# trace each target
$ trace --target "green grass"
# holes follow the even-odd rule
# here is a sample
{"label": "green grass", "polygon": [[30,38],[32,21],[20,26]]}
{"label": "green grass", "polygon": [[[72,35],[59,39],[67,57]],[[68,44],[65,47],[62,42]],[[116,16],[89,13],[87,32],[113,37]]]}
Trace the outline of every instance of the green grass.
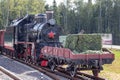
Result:
{"label": "green grass", "polygon": [[112,51],[115,55],[115,59],[112,64],[108,65],[108,64],[103,66],[105,71],[112,71],[110,72],[120,73],[120,50],[112,50]]}
{"label": "green grass", "polygon": [[[120,50],[111,50],[115,55],[115,59],[112,64],[108,64],[104,65],[103,66],[104,71],[103,69],[99,74],[99,76],[107,80],[120,80]],[[84,72],[92,75],[92,73],[93,72],[89,71]]]}
{"label": "green grass", "polygon": [[120,50],[112,50],[115,55],[116,60],[117,59],[120,59]]}
{"label": "green grass", "polygon": [[107,64],[103,66],[104,70],[100,72],[100,77],[106,78],[108,80],[120,80],[120,50],[111,50],[115,55],[115,59],[112,64]]}

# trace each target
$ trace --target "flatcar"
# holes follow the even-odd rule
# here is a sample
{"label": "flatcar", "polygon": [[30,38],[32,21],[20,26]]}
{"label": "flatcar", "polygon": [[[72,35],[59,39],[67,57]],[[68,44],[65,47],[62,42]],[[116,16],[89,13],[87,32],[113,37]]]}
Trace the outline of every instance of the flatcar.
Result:
{"label": "flatcar", "polygon": [[[6,54],[11,56],[15,58],[21,59],[25,61],[31,62],[41,66],[48,67],[52,70],[53,70],[62,65],[66,65],[68,66],[64,69],[69,72],[72,77],[74,77],[77,71],[80,70],[92,70],[94,76],[98,76],[98,73],[103,69],[102,65],[105,64],[110,64],[113,62],[114,58],[114,54],[108,50],[107,49],[103,49],[102,48],[103,52],[102,54],[73,54],[73,53],[70,49],[64,48],[63,47],[59,41],[59,38],[61,30],[60,26],[55,23],[55,21],[52,16],[51,13],[46,13],[46,14],[28,15],[24,17],[13,21],[10,26],[7,30],[12,30],[12,36],[13,42],[12,46],[6,45],[4,45],[4,33],[6,33],[9,31],[0,31],[0,50],[1,52],[5,52]],[[46,15],[50,14],[49,15],[49,16]]]}

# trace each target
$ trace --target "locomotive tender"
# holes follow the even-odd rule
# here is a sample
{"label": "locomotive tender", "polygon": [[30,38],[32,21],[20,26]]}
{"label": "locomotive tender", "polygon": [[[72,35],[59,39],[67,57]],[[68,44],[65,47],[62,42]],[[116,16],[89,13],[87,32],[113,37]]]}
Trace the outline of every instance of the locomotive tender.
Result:
{"label": "locomotive tender", "polygon": [[25,17],[15,20],[11,23],[10,27],[8,27],[7,30],[9,30],[9,28],[11,28],[13,37],[13,46],[4,45],[4,32],[6,31],[0,31],[0,51],[12,56],[13,57],[20,59],[37,64],[41,66],[43,66],[51,68],[51,70],[53,70],[60,65],[68,65],[65,70],[70,72],[70,75],[74,77],[77,71],[78,70],[92,70],[94,75],[94,76],[98,76],[98,74],[102,69],[102,65],[105,64],[110,64],[113,62],[114,58],[114,54],[108,50],[107,49],[103,49],[103,53],[101,54],[73,54],[73,52],[69,49],[63,48],[60,42],[59,43],[59,38],[61,30],[60,26],[58,26],[52,16],[53,16],[53,12],[52,14],[49,10],[46,14],[28,15],[25,16]]}

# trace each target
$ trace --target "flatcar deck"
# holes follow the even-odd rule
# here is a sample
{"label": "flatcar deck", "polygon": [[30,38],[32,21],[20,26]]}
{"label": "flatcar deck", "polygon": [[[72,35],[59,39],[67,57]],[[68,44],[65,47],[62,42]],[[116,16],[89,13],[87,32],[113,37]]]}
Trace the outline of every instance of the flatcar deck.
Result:
{"label": "flatcar deck", "polygon": [[50,47],[44,47],[42,50],[43,55],[51,55],[64,58],[68,59],[77,60],[87,60],[94,59],[103,60],[108,59],[112,60],[105,63],[112,63],[112,62],[114,59],[114,54],[111,52],[106,50],[102,53],[98,54],[75,54],[69,49],[64,48]]}

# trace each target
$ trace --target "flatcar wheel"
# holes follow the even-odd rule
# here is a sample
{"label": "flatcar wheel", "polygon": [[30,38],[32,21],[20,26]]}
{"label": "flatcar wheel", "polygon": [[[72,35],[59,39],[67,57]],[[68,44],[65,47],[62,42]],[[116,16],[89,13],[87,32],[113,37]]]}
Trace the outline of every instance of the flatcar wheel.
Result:
{"label": "flatcar wheel", "polygon": [[73,67],[72,68],[69,72],[70,72],[70,76],[73,77],[76,75],[77,69],[75,66]]}
{"label": "flatcar wheel", "polygon": [[70,71],[71,78],[72,76],[73,78],[76,74],[76,71]]}
{"label": "flatcar wheel", "polygon": [[98,77],[99,70],[95,69],[97,70],[92,70],[93,75],[97,77]]}

